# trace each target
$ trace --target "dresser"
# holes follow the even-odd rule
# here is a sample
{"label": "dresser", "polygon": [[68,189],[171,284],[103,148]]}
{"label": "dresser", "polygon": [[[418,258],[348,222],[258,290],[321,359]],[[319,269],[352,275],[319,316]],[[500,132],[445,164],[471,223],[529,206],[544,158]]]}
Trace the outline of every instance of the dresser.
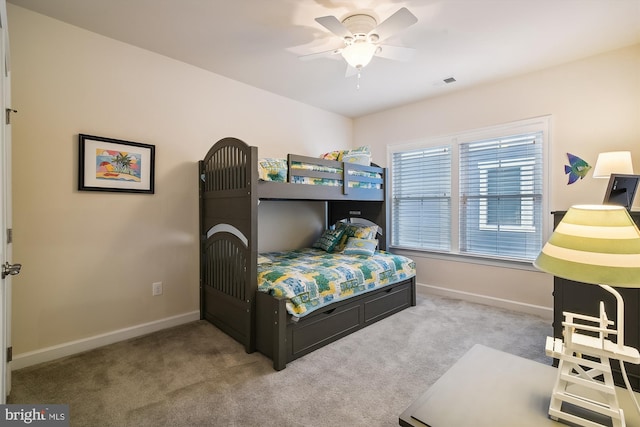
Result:
{"label": "dresser", "polygon": [[[600,287],[557,277],[554,277],[554,308],[553,329],[555,338],[562,338],[563,323],[563,312],[566,311],[599,317],[599,302],[603,300],[608,318],[615,321],[617,314],[617,309],[615,297]],[[616,288],[623,297],[625,305],[625,345],[640,348],[640,289]],[[636,391],[640,391],[640,365],[625,364],[631,387]],[[624,382],[621,375],[618,361],[612,361],[612,367],[616,384],[624,387]],[[562,219],[566,211],[557,211],[552,213],[554,217],[554,229]],[[635,222],[640,228],[640,211],[635,211],[630,214]]]}

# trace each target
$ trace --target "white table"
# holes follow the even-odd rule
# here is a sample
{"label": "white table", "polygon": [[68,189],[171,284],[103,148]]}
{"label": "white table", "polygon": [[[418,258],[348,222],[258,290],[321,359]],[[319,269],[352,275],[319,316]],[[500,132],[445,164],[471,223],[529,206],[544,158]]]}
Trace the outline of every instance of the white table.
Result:
{"label": "white table", "polygon": [[[517,427],[561,426],[565,425],[548,418],[548,409],[551,395],[557,372],[556,368],[480,345],[475,345],[419,398],[400,415],[399,424],[405,427],[498,427],[502,426]],[[624,411],[627,427],[640,427],[640,417],[626,389],[618,388],[618,398]],[[636,393],[637,399],[640,400],[640,395]]]}

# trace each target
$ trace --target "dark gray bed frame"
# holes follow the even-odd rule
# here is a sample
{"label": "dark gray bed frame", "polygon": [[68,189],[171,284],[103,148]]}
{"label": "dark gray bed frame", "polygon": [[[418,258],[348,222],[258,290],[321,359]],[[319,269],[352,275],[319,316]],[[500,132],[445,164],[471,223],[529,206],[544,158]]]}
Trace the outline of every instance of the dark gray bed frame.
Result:
{"label": "dark gray bed frame", "polygon": [[[289,165],[293,162],[313,163],[343,168],[342,174],[296,170],[294,175],[343,179],[343,187],[315,186],[291,183],[265,182],[258,180],[258,150],[235,138],[224,138],[217,142],[199,163],[200,191],[201,277],[201,316],[244,345],[247,352],[259,351],[273,360],[274,369],[279,370],[286,368],[286,363],[397,312],[416,304],[415,278],[391,285],[332,304],[324,309],[295,320],[285,309],[286,300],[257,291],[258,203],[260,199],[281,200],[318,200],[327,202],[328,224],[347,218],[363,218],[387,228],[385,198],[387,183],[385,169],[374,166],[365,166],[295,155],[288,155]],[[349,168],[379,172],[383,178],[349,177]],[[379,189],[349,188],[349,181],[373,182],[381,185]],[[387,249],[386,235],[380,240],[380,249]]]}

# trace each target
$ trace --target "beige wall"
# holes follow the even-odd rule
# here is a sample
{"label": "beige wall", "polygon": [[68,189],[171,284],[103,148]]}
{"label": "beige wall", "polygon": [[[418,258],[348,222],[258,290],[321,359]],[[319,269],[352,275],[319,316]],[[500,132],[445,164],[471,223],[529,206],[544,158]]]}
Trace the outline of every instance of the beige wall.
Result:
{"label": "beige wall", "polygon": [[[13,347],[17,356],[198,310],[198,204],[196,163],[219,137],[234,136],[260,147],[261,156],[281,156],[288,152],[311,155],[345,146],[372,145],[374,161],[385,165],[387,145],[427,137],[443,135],[548,114],[552,115],[552,209],[564,209],[574,203],[600,201],[606,184],[589,178],[567,187],[563,169],[568,151],[593,163],[599,151],[632,149],[637,171],[640,167],[640,50],[640,45],[566,65],[409,105],[352,121],[242,84],[202,70],[56,21],[8,4],[12,64],[13,107],[20,113],[13,117],[14,261],[24,264],[23,272],[13,280]],[[77,192],[77,134],[86,133],[156,145],[156,195]],[[436,259],[411,253],[418,263],[418,281],[424,285],[492,300],[495,304],[516,302],[523,307],[551,308],[551,277],[538,272]],[[266,242],[265,229],[278,227],[283,212],[320,211],[319,207],[290,204],[285,210],[266,202],[261,208],[260,240]],[[151,297],[151,282],[164,282],[164,296]],[[294,236],[302,242],[312,239],[312,233]],[[261,249],[270,250],[278,247],[264,243]]]}
{"label": "beige wall", "polygon": [[[387,145],[452,134],[474,129],[545,115],[552,115],[550,155],[551,168],[550,185],[551,189],[550,210],[564,210],[576,203],[601,203],[608,181],[592,178],[590,173],[585,179],[569,186],[564,171],[567,152],[577,155],[594,165],[600,151],[631,150],[636,173],[640,173],[640,45],[631,47],[560,66],[436,98],[356,119],[354,125],[354,145],[371,144],[373,153],[378,158],[385,158]],[[418,266],[418,282],[457,293],[514,301],[526,306],[552,307],[552,277],[541,272],[477,265],[453,259],[444,260],[411,253]],[[640,209],[640,195],[636,198],[635,209]]]}
{"label": "beige wall", "polygon": [[[13,117],[13,174],[14,260],[23,264],[23,272],[13,280],[13,345],[15,356],[199,310],[198,209],[197,163],[215,141],[232,135],[260,148],[261,156],[283,156],[289,152],[312,155],[351,145],[353,121],[248,86],[150,52],[97,35],[9,4],[8,9],[11,48],[13,107],[20,112]],[[155,195],[77,192],[78,133],[84,133],[156,145]],[[151,283],[158,281],[164,284],[163,296],[151,296]]]}

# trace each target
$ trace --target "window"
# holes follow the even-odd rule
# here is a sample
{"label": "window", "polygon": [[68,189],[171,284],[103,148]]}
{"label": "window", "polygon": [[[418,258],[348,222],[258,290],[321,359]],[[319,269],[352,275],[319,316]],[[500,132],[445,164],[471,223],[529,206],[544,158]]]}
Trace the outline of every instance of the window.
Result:
{"label": "window", "polygon": [[392,245],[415,248],[450,251],[451,185],[451,151],[449,146],[441,146],[398,152],[393,154],[392,165],[392,217],[397,219],[392,224]]}
{"label": "window", "polygon": [[544,157],[549,118],[538,118],[488,129],[484,129],[412,145],[390,147],[392,199],[391,218],[392,229],[391,246],[401,248],[522,261],[533,261],[542,247],[544,232],[543,219],[546,203],[544,188],[545,164]]}
{"label": "window", "polygon": [[534,259],[540,251],[542,240],[542,132],[535,132],[526,134],[460,144],[460,252],[464,253],[522,259]]}

